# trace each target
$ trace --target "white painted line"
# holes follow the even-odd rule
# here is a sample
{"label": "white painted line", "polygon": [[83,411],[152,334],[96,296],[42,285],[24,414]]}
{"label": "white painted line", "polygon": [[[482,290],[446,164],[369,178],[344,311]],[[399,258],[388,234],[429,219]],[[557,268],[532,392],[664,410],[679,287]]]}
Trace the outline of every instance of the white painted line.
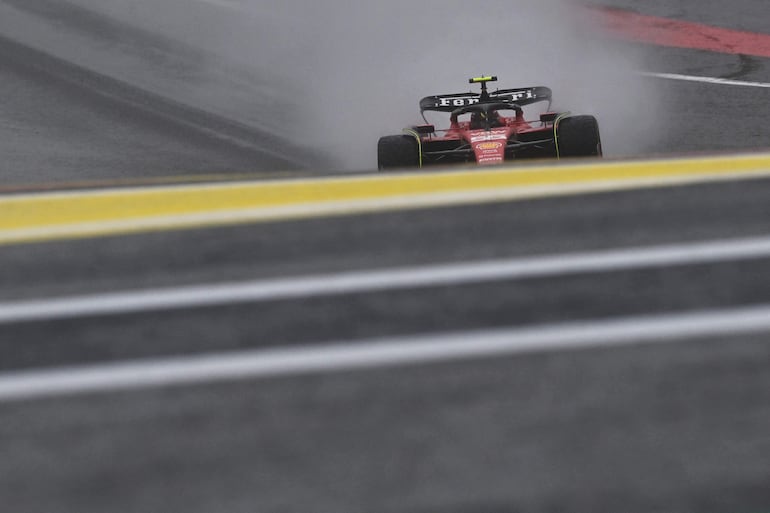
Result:
{"label": "white painted line", "polygon": [[139,290],[34,300],[0,302],[0,324],[177,309],[359,293],[438,286],[448,286],[495,281],[596,272],[609,272],[632,269],[762,258],[770,256],[770,237],[718,240],[648,247],[641,247],[482,261],[373,270],[240,282],[230,282]]}
{"label": "white painted line", "polygon": [[651,77],[673,80],[697,82],[722,85],[764,88],[770,88],[770,83],[743,81],[719,78],[665,73],[644,72],[640,72],[641,75]]}
{"label": "white painted line", "polygon": [[144,389],[156,387],[207,384],[226,381],[286,377],[314,373],[325,373],[397,366],[406,366],[506,356],[535,352],[550,352],[599,347],[613,347],[639,343],[667,343],[704,337],[748,335],[770,331],[770,304],[751,307],[584,322],[526,328],[515,328],[336,342],[315,346],[254,350],[129,362],[43,370],[35,370],[0,374],[0,402],[67,396],[92,393]]}

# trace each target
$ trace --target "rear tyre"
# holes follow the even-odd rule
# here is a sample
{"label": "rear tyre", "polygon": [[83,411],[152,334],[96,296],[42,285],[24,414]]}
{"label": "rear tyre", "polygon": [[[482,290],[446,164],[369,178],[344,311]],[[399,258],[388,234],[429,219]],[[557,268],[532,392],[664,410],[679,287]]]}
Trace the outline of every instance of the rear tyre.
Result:
{"label": "rear tyre", "polygon": [[416,140],[413,136],[403,135],[394,135],[380,138],[378,144],[378,169],[394,169],[401,168],[416,167],[420,165],[420,158],[418,145]]}
{"label": "rear tyre", "polygon": [[580,157],[602,157],[602,152],[601,141],[598,122],[595,116],[585,115],[565,117],[558,122],[557,129],[559,158]]}

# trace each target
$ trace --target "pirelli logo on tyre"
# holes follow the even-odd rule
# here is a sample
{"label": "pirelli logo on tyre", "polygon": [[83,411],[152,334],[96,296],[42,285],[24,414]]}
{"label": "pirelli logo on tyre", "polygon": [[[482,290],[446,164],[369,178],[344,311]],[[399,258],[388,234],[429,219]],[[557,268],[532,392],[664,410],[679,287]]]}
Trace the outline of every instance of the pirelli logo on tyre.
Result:
{"label": "pirelli logo on tyre", "polygon": [[477,148],[480,150],[486,151],[491,150],[497,150],[501,148],[503,144],[502,142],[496,141],[491,141],[487,142],[478,143]]}

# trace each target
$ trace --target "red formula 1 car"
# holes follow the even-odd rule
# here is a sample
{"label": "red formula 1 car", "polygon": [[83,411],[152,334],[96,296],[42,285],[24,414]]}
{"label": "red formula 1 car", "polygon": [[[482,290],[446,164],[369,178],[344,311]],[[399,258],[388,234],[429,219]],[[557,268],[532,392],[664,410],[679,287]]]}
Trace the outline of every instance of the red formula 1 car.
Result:
{"label": "red formula 1 car", "polygon": [[[471,84],[481,84],[481,94],[465,93],[431,96],[422,99],[420,103],[421,113],[426,124],[405,128],[403,134],[381,137],[378,144],[378,168],[383,169],[401,168],[456,163],[476,163],[480,165],[498,164],[508,160],[530,158],[597,157],[602,155],[600,133],[596,117],[588,115],[574,116],[568,113],[551,112],[552,91],[546,87],[537,87],[488,91],[486,83],[497,81],[497,77],[488,76],[469,79]],[[426,111],[449,114],[449,128],[438,130],[425,118]],[[524,107],[547,101],[545,109],[536,120],[526,120]]]}

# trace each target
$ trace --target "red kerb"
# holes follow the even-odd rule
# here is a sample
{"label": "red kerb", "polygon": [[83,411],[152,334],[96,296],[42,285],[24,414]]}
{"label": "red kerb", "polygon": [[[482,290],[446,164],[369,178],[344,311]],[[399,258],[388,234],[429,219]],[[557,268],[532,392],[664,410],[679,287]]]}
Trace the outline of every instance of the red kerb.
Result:
{"label": "red kerb", "polygon": [[770,35],[761,34],[727,29],[701,24],[643,15],[623,10],[608,8],[598,8],[605,29],[615,36],[633,41],[665,46],[696,49],[733,54],[743,54],[770,58]]}

